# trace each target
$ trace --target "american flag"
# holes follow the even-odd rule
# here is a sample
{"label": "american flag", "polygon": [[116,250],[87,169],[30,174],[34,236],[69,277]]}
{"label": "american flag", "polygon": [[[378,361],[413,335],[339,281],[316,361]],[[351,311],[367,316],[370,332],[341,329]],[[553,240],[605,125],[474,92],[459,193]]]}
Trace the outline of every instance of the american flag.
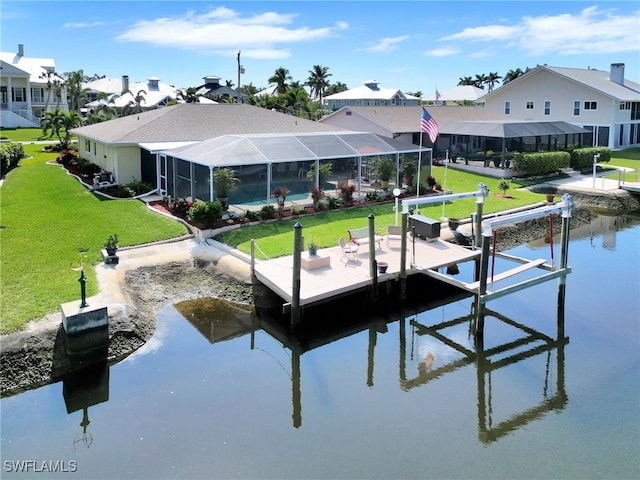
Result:
{"label": "american flag", "polygon": [[437,89],[435,91],[435,101],[436,105],[440,105],[440,103],[441,95]]}
{"label": "american flag", "polygon": [[421,125],[421,131],[427,133],[432,143],[436,143],[435,142],[439,133],[439,128],[436,122],[427,111],[423,106],[422,110]]}

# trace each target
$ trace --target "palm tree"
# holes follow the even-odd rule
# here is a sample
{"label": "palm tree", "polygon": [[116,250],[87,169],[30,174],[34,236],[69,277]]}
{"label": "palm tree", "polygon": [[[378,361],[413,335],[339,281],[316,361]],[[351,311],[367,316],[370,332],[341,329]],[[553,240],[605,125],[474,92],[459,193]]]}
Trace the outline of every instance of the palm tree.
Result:
{"label": "palm tree", "polygon": [[81,102],[86,103],[88,89],[82,87],[83,83],[88,81],[88,77],[84,75],[83,70],[76,70],[78,71],[67,72],[63,73],[63,77],[66,79],[67,85],[67,91],[70,110],[80,111],[81,106]]}
{"label": "palm tree", "polygon": [[321,106],[324,93],[330,84],[328,79],[332,74],[328,73],[328,67],[319,65],[314,65],[312,70],[309,71],[309,77],[304,85],[310,86],[310,94],[313,98],[317,98]]}
{"label": "palm tree", "polygon": [[472,84],[478,88],[484,89],[484,85],[485,85],[487,80],[487,76],[484,74],[476,74]]}
{"label": "palm tree", "polygon": [[515,69],[517,70],[509,70],[505,75],[503,79],[503,85],[517,78],[525,73],[519,68]]}
{"label": "palm tree", "polygon": [[457,86],[466,86],[473,85],[475,84],[473,79],[469,76],[465,77],[460,77]]}
{"label": "palm tree", "polygon": [[497,84],[502,77],[497,74],[499,73],[495,72],[490,72],[486,77],[485,83],[488,85],[488,91],[492,93],[492,91],[496,82]]}
{"label": "palm tree", "polygon": [[275,70],[274,75],[268,79],[268,82],[277,86],[276,91],[279,94],[285,93],[288,90],[289,86],[287,82],[291,80],[292,78],[288,70],[283,67],[279,67],[279,68]]}
{"label": "palm tree", "polygon": [[325,93],[325,96],[330,95],[331,95],[342,92],[348,90],[348,88],[346,84],[341,82],[337,82],[334,84],[330,85]]}
{"label": "palm tree", "polygon": [[199,99],[202,95],[197,93],[197,87],[189,87],[185,90],[178,89],[177,93],[177,97],[182,100],[186,103],[199,103]]}
{"label": "palm tree", "polygon": [[232,88],[234,85],[233,80],[226,80],[226,86],[230,88]]}
{"label": "palm tree", "polygon": [[[145,108],[141,105],[145,100],[146,92],[143,90],[139,90],[132,100],[131,100],[125,105],[123,109],[122,116],[125,116],[137,113],[143,112]],[[134,94],[130,91],[125,92],[132,95]]]}

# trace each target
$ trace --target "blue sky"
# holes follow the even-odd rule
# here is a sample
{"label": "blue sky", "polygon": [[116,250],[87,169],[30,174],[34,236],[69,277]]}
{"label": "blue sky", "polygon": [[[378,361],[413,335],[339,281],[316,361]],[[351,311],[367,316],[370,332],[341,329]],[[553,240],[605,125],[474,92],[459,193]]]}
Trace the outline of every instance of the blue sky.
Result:
{"label": "blue sky", "polygon": [[237,84],[237,53],[245,70],[240,83],[265,88],[277,67],[287,68],[294,79],[304,83],[314,65],[328,66],[331,82],[340,81],[352,89],[366,80],[377,80],[383,87],[410,92],[421,91],[425,96],[454,87],[461,77],[497,72],[501,76],[512,69],[547,65],[608,70],[611,63],[626,63],[625,77],[640,82],[640,3],[636,1],[532,1],[354,1],[256,1],[65,1],[1,1],[1,51],[15,51],[23,43],[26,56],[55,58],[58,73],[82,69],[86,75],[129,76],[131,81],[144,81],[154,75],[163,82],[183,88],[200,85],[204,76],[213,74]]}

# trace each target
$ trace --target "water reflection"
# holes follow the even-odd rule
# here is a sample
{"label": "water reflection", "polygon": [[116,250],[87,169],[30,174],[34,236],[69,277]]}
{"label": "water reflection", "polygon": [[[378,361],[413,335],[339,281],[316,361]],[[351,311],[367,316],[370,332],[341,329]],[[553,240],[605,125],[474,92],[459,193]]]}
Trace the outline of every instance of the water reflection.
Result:
{"label": "water reflection", "polygon": [[[569,341],[564,332],[564,281],[560,281],[558,289],[557,330],[555,338],[491,309],[483,309],[485,319],[491,327],[487,329],[488,333],[478,337],[475,333],[478,317],[474,301],[468,293],[449,288],[449,293],[427,304],[410,306],[396,311],[385,311],[376,316],[365,316],[366,320],[340,318],[340,322],[332,322],[327,315],[327,308],[340,311],[333,306],[306,313],[306,327],[291,331],[285,318],[260,316],[255,311],[213,298],[182,302],[175,308],[212,344],[240,337],[247,334],[251,335],[251,350],[255,349],[255,332],[260,328],[290,351],[290,367],[292,414],[292,424],[296,429],[302,425],[301,357],[304,353],[365,331],[368,335],[366,385],[374,388],[375,354],[378,335],[388,333],[390,323],[398,322],[399,388],[405,392],[424,387],[431,382],[467,366],[474,365],[477,373],[477,403],[478,437],[483,444],[488,444],[540,418],[550,411],[564,409],[568,401],[565,385],[564,350]],[[540,398],[527,399],[526,406],[499,419],[498,410],[494,404],[499,397],[496,393],[497,372],[533,358],[543,358],[534,365],[543,368],[544,381]],[[446,319],[434,324],[423,324],[417,320],[420,314],[463,300],[470,301],[469,314],[453,319]],[[502,330],[500,337],[505,340],[498,342],[490,337],[498,330]],[[411,374],[407,364],[415,364],[415,373]],[[514,399],[510,398],[506,403],[511,407]]]}

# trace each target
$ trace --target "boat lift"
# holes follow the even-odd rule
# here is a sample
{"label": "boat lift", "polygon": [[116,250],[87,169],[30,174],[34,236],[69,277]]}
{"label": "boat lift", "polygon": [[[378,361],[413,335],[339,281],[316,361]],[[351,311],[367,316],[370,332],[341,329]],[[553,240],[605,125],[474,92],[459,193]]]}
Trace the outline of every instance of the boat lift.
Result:
{"label": "boat lift", "polygon": [[[420,197],[403,200],[402,223],[403,233],[402,238],[403,244],[402,251],[406,253],[406,244],[408,224],[409,206],[431,203],[438,203],[449,200],[476,197],[477,211],[475,215],[476,228],[473,249],[481,248],[479,266],[476,270],[474,282],[464,282],[432,269],[420,269],[420,265],[412,265],[413,269],[421,270],[424,274],[474,293],[476,297],[478,320],[476,327],[476,336],[482,335],[484,324],[484,314],[485,304],[489,301],[556,278],[564,285],[566,276],[572,269],[567,265],[569,236],[569,226],[572,210],[576,207],[570,195],[565,194],[560,202],[485,220],[481,220],[484,199],[488,194],[488,188],[480,182],[478,191],[438,196]],[[551,265],[544,259],[531,260],[496,252],[495,248],[495,230],[501,226],[552,215],[559,212],[562,217],[560,262],[558,268],[552,261]],[[547,271],[541,275],[498,290],[493,290],[493,284],[533,268],[539,268]],[[496,275],[491,272],[491,281],[488,283],[489,271],[489,260],[492,255],[521,264],[516,267]],[[405,267],[406,258],[402,258],[401,278],[405,278],[402,274]],[[553,258],[553,244],[551,242],[552,256]],[[486,288],[490,282],[491,289]],[[549,236],[552,242],[552,231]],[[492,249],[492,237],[494,245]]]}

